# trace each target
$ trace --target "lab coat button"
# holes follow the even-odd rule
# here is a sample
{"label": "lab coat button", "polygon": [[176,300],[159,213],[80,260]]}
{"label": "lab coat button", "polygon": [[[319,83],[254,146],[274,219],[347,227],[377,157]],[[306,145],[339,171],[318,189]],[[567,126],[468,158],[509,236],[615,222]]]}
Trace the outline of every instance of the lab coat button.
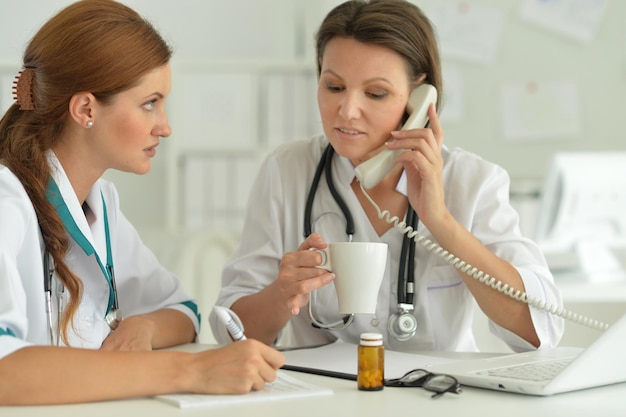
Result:
{"label": "lab coat button", "polygon": [[380,323],[380,322],[377,318],[373,318],[371,321],[371,325],[375,327],[377,327]]}
{"label": "lab coat button", "polygon": [[87,326],[92,326],[94,321],[92,316],[88,315],[84,315],[82,318],[83,323]]}

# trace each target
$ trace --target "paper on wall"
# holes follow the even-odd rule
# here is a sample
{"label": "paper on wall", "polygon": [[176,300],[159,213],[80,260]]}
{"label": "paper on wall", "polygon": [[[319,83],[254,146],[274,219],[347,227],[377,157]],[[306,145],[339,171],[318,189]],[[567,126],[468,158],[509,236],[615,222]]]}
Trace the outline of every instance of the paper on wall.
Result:
{"label": "paper on wall", "polygon": [[519,84],[504,86],[501,92],[501,118],[505,139],[512,141],[518,141],[544,139],[566,139],[578,135],[581,131],[581,127],[577,84],[572,80],[539,82],[533,81],[523,84]]}
{"label": "paper on wall", "polygon": [[501,40],[504,20],[503,11],[496,8],[471,4],[467,1],[449,0],[438,0],[428,7],[427,14],[435,26],[439,40],[442,56],[452,58],[456,58],[468,61],[488,64],[494,62],[496,57]]}
{"label": "paper on wall", "polygon": [[520,6],[519,12],[522,19],[579,41],[588,43],[592,40],[603,17],[607,4],[607,0],[523,0]]}

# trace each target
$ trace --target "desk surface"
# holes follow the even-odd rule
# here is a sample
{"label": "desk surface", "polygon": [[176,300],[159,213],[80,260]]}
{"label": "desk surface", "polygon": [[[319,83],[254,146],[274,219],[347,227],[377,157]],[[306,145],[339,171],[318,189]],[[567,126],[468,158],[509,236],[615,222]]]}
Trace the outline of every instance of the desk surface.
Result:
{"label": "desk surface", "polygon": [[[463,386],[463,393],[459,395],[448,394],[436,400],[430,399],[430,393],[421,389],[386,387],[383,391],[371,392],[357,391],[356,382],[294,372],[288,373],[296,378],[318,385],[327,386],[333,390],[333,396],[305,398],[199,409],[183,410],[155,399],[149,398],[57,406],[0,407],[0,414],[4,417],[57,417],[103,417],[136,415],[154,417],[177,416],[191,417],[198,416],[277,417],[286,416],[310,417],[331,416],[399,416],[405,413],[442,417],[471,414],[507,417],[526,417],[530,415],[578,417],[600,416],[607,417],[624,415],[624,397],[626,393],[626,383],[546,397],[525,396]],[[183,350],[193,351],[202,348],[197,345],[184,345]]]}

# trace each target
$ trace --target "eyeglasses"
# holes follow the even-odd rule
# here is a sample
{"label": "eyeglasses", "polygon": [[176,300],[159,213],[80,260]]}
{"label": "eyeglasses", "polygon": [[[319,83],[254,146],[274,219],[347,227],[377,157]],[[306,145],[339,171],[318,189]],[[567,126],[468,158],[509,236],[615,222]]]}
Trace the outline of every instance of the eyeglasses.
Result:
{"label": "eyeglasses", "polygon": [[442,374],[434,374],[423,369],[415,369],[408,372],[399,378],[385,380],[384,385],[390,387],[421,387],[427,390],[436,393],[430,397],[432,398],[438,398],[448,392],[458,394],[462,392],[459,382],[453,376]]}

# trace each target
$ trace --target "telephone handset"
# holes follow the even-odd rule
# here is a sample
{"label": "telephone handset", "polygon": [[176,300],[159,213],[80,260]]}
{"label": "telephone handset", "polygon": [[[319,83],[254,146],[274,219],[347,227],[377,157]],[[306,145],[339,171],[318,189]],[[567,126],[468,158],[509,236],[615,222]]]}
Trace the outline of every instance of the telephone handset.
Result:
{"label": "telephone handset", "polygon": [[[385,150],[356,167],[355,173],[363,193],[377,211],[378,217],[393,225],[430,251],[436,254],[459,270],[488,286],[516,300],[524,302],[535,308],[546,311],[568,320],[599,330],[605,330],[609,326],[604,323],[578,314],[561,307],[546,304],[543,300],[533,298],[524,292],[517,290],[479,270],[441,247],[436,243],[423,236],[396,216],[391,217],[390,212],[386,210],[382,211],[365,190],[373,187],[380,182],[393,166],[398,154],[404,150]],[[408,100],[407,109],[410,115],[401,130],[424,127],[429,119],[427,114],[430,103],[435,103],[437,99],[437,91],[432,85],[422,84],[413,90]]]}
{"label": "telephone handset", "polygon": [[[366,189],[370,189],[380,182],[393,167],[396,159],[399,154],[405,150],[402,149],[393,151],[386,149],[370,159],[359,165],[355,169],[355,174],[361,185]],[[401,130],[405,130],[424,127],[428,121],[428,109],[431,103],[436,104],[437,98],[437,91],[434,86],[427,84],[421,84],[411,92],[407,105],[407,111],[410,115]]]}

